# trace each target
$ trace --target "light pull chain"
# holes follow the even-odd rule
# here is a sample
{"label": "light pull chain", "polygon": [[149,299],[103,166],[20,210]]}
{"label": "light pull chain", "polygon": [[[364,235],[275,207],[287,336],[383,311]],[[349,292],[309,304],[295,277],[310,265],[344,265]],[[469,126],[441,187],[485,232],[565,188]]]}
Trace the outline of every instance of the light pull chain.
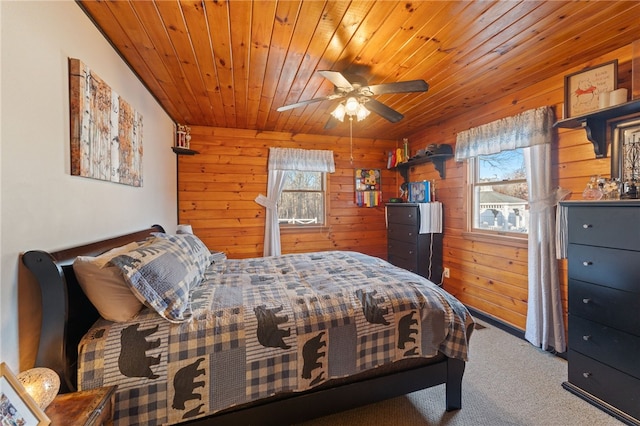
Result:
{"label": "light pull chain", "polygon": [[352,132],[352,128],[353,116],[349,115],[350,125],[350,162],[352,166],[353,164],[353,149]]}

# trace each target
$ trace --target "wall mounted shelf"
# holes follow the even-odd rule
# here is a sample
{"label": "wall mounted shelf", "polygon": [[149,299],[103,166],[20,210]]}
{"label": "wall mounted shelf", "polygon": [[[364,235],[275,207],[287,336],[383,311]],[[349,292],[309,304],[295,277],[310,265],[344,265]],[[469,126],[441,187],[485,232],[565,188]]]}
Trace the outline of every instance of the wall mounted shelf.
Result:
{"label": "wall mounted shelf", "polygon": [[615,118],[622,117],[640,112],[640,100],[635,100],[626,103],[602,109],[586,114],[557,121],[553,127],[566,128],[584,128],[587,134],[587,138],[591,141],[594,146],[594,151],[597,158],[606,157],[607,150],[606,146],[607,140],[607,132],[609,128],[607,121]]}
{"label": "wall mounted shelf", "polygon": [[446,176],[445,161],[448,159],[453,157],[453,150],[451,146],[446,144],[439,145],[438,150],[439,153],[410,159],[406,162],[398,164],[396,167],[404,179],[405,182],[409,182],[409,170],[414,166],[427,163],[433,163],[435,168],[439,173],[440,176],[443,180]]}
{"label": "wall mounted shelf", "polygon": [[420,157],[415,159],[411,159],[407,162],[398,164],[396,167],[399,171],[405,182],[409,181],[408,177],[409,169],[414,166],[421,164],[428,163],[433,163],[435,168],[439,173],[440,177],[444,179],[446,177],[445,164],[445,160],[453,157],[453,154],[435,154],[430,156]]}
{"label": "wall mounted shelf", "polygon": [[177,147],[173,146],[172,149],[174,152],[175,153],[179,155],[192,155],[199,154],[199,152],[198,151],[185,148]]}

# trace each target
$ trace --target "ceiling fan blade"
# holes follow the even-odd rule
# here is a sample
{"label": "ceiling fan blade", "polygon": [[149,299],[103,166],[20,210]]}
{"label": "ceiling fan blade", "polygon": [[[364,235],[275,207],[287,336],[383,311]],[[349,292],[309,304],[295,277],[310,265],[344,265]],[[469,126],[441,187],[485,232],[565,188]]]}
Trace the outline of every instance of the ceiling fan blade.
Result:
{"label": "ceiling fan blade", "polygon": [[336,87],[346,89],[353,90],[354,88],[352,85],[345,77],[342,73],[335,71],[326,70],[317,71],[318,73],[335,85]]}
{"label": "ceiling fan blade", "polygon": [[426,92],[429,88],[429,85],[423,80],[413,80],[409,81],[405,81],[375,85],[363,87],[360,92],[368,96],[392,93],[422,92]]}
{"label": "ceiling fan blade", "polygon": [[329,130],[334,128],[338,125],[339,121],[334,117],[331,114],[330,116],[324,127],[325,130]]}
{"label": "ceiling fan blade", "polygon": [[378,114],[389,121],[393,123],[400,121],[404,116],[404,115],[380,102],[374,99],[369,98],[365,105],[367,109]]}
{"label": "ceiling fan blade", "polygon": [[329,100],[335,98],[332,96],[327,96],[329,97],[316,98],[287,105],[283,106],[277,108],[277,111],[280,112],[292,109],[314,103],[326,100]]}

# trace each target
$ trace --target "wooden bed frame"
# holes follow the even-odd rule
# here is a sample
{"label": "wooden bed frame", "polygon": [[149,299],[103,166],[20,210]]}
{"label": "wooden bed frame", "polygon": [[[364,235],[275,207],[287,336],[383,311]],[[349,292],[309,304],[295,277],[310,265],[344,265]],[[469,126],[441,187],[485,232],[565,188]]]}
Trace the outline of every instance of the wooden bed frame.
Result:
{"label": "wooden bed frame", "polygon": [[[446,384],[446,411],[461,409],[462,380],[466,362],[441,355],[434,360],[426,360],[420,366],[412,365],[391,371],[381,369],[382,374],[368,374],[357,380],[339,382],[334,386],[326,386],[300,393],[292,393],[234,408],[203,418],[193,420],[183,424],[202,425],[246,424],[275,425],[295,423],[395,397],[437,385]],[[94,256],[130,242],[144,240],[153,232],[165,232],[161,226],[155,225],[150,228],[101,241],[54,252],[30,251],[23,254],[22,261],[39,282],[42,298],[42,324],[36,366],[52,368],[61,377],[61,393],[76,391],[77,347],[82,337],[100,316],[80,288],[72,268],[73,261],[78,256]]]}

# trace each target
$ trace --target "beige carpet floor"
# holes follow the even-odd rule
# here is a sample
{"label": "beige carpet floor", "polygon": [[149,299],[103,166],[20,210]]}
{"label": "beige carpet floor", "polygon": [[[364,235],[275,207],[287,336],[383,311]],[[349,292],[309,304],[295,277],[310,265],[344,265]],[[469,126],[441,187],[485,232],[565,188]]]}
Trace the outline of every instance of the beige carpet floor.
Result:
{"label": "beige carpet floor", "polygon": [[549,426],[615,426],[624,424],[609,415],[563,389],[561,385],[567,374],[567,365],[565,360],[536,348],[525,341],[491,325],[479,322],[487,328],[475,330],[470,343],[470,359],[467,365],[463,383],[463,409],[452,412],[445,412],[445,389],[443,385],[409,394],[405,396],[302,423],[306,426],[439,425],[469,426],[474,425],[501,426],[514,425]]}

